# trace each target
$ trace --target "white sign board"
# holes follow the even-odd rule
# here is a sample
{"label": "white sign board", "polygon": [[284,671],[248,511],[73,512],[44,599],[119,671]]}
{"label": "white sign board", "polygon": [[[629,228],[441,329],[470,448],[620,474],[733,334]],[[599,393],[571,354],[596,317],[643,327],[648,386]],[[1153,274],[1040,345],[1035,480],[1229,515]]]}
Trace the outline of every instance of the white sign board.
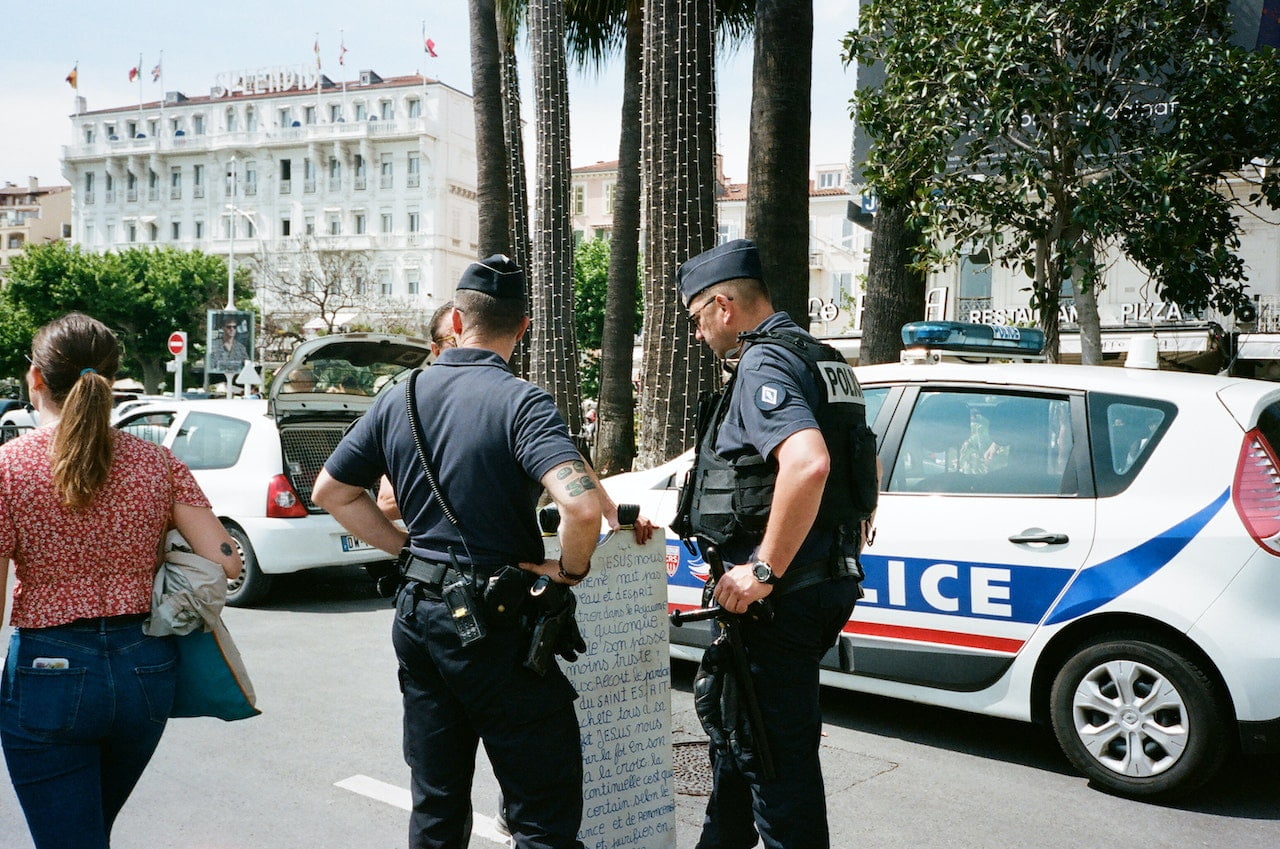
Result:
{"label": "white sign board", "polygon": [[[666,547],[661,532],[641,547],[628,528],[605,537],[593,556],[591,574],[576,588],[577,620],[588,649],[574,664],[560,662],[579,695],[577,706],[583,754],[583,822],[579,837],[588,849],[676,849],[676,803],[671,733],[669,632],[667,594]],[[555,538],[547,538],[548,557],[556,556]]]}

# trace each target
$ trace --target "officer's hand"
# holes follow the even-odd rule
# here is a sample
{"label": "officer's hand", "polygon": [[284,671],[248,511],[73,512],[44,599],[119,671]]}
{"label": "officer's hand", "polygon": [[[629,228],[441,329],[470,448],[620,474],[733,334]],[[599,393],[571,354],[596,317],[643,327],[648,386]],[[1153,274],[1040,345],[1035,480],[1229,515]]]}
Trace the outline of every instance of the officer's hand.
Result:
{"label": "officer's hand", "polygon": [[655,524],[648,517],[642,516],[638,516],[633,526],[633,531],[636,542],[642,545],[648,542],[652,537],[656,528]]}
{"label": "officer's hand", "polygon": [[560,559],[548,559],[540,563],[522,562],[518,564],[519,568],[532,572],[538,575],[545,575],[554,582],[571,586],[576,586],[581,582],[566,580],[560,577],[561,563]]}
{"label": "officer's hand", "polygon": [[761,583],[756,579],[748,565],[736,565],[726,569],[722,578],[717,582],[714,594],[716,601],[730,613],[741,614],[754,602],[771,594],[774,586]]}

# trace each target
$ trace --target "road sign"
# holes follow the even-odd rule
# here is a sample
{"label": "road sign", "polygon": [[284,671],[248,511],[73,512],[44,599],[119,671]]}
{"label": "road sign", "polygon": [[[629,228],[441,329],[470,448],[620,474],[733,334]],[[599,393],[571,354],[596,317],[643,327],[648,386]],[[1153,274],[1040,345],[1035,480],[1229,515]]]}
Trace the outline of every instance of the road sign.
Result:
{"label": "road sign", "polygon": [[168,349],[171,354],[176,357],[180,357],[185,353],[187,345],[187,332],[175,331],[168,336],[167,345]]}

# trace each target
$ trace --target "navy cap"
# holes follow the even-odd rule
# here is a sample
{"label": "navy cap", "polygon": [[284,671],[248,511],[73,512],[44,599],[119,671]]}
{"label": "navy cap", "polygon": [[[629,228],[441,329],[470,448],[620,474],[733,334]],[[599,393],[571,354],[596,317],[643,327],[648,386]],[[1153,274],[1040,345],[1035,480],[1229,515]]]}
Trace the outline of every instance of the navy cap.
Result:
{"label": "navy cap", "polygon": [[714,284],[728,280],[743,278],[762,280],[763,276],[758,250],[753,242],[739,238],[713,248],[690,259],[680,266],[677,273],[677,284],[683,304],[686,308],[695,295]]}
{"label": "navy cap", "polygon": [[457,286],[458,290],[469,289],[476,290],[500,299],[525,298],[525,278],[522,269],[505,255],[496,254],[472,264],[467,268]]}

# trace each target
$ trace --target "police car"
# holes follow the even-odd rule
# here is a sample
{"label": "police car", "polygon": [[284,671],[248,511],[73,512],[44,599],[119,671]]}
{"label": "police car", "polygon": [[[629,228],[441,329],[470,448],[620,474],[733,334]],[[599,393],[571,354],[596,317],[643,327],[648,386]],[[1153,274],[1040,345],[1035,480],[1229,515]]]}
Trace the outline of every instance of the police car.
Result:
{"label": "police car", "polygon": [[[1117,794],[1148,798],[1184,794],[1211,778],[1232,752],[1277,753],[1280,747],[1280,384],[1236,378],[1135,369],[1016,363],[968,364],[940,361],[936,350],[919,350],[912,362],[857,368],[884,471],[873,542],[862,552],[866,593],[824,663],[823,681],[829,685],[1052,726],[1063,752],[1095,785]],[[605,480],[614,500],[637,502],[656,522],[669,523],[691,451],[661,467]],[[667,565],[672,610],[696,608],[710,568],[668,532]],[[706,628],[672,628],[672,656],[696,660],[711,634]],[[990,329],[955,340],[956,327],[919,330],[955,347],[1000,348]],[[996,331],[1018,345],[1017,329]]]}

